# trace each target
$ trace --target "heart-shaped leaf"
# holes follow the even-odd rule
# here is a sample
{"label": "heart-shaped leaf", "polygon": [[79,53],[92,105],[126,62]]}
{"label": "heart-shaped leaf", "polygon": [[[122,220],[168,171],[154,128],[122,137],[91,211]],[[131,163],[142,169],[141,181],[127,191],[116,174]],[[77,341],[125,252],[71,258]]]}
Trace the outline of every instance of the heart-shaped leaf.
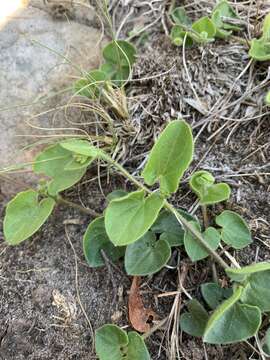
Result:
{"label": "heart-shaped leaf", "polygon": [[212,20],[207,17],[202,17],[202,18],[193,23],[192,27],[193,31],[188,34],[192,37],[192,39],[198,43],[205,43],[214,41],[214,39],[216,32],[216,27]]}
{"label": "heart-shaped leaf", "polygon": [[225,183],[214,184],[215,179],[210,172],[202,170],[194,173],[191,177],[189,184],[191,188],[196,194],[199,198],[202,205],[208,205],[217,203],[226,200],[230,197],[231,191],[229,185]]}
{"label": "heart-shaped leaf", "polygon": [[158,180],[160,183],[160,189],[162,193],[167,194],[173,193],[177,190],[179,182],[192,160],[193,154],[193,139],[190,126],[186,122],[179,120],[171,121],[160,135],[157,141],[151,151],[147,162],[142,174],[145,182],[149,185],[154,185]]}
{"label": "heart-shaped leaf", "polygon": [[104,260],[101,253],[102,249],[108,257],[113,261],[115,261],[124,256],[125,251],[125,247],[115,247],[109,239],[105,229],[104,221],[104,217],[97,218],[89,224],[83,238],[83,248],[85,257],[88,263],[92,267],[98,267],[104,265]]}
{"label": "heart-shaped leaf", "polygon": [[262,271],[254,273],[249,276],[246,284],[242,293],[241,300],[242,302],[259,307],[262,312],[270,311],[270,286],[269,288],[270,280],[270,270]]}
{"label": "heart-shaped leaf", "polygon": [[250,45],[249,56],[258,61],[265,61],[270,60],[270,41],[264,41],[266,40],[262,38],[260,39],[254,39],[252,40]]}
{"label": "heart-shaped leaf", "polygon": [[135,62],[136,58],[136,50],[133,45],[126,41],[122,40],[117,40],[119,41],[114,40],[105,47],[103,51],[103,56],[105,60],[105,64],[101,65],[101,70],[111,79],[112,79],[115,84],[120,86],[123,82],[123,81],[128,81],[132,67]]}
{"label": "heart-shaped leaf", "polygon": [[215,25],[216,27],[216,32],[215,37],[218,38],[224,39],[228,37],[232,34],[232,31],[225,30],[224,28],[224,24],[222,20],[222,16],[221,11],[217,10],[212,13],[211,19]]}
{"label": "heart-shaped leaf", "polygon": [[[160,239],[165,240],[169,243],[170,246],[179,246],[183,245],[184,241],[184,237],[185,231],[179,222],[174,215],[170,212],[166,210],[162,210],[159,214],[157,219],[151,228],[152,231],[160,235]],[[184,217],[189,221],[197,221],[194,217],[182,209],[176,210]]]}
{"label": "heart-shaped leaf", "polygon": [[238,26],[230,23],[230,19],[231,20],[239,19],[239,17],[234,10],[229,4],[227,0],[221,0],[216,6],[213,10],[213,12],[212,19],[217,27],[222,33],[227,30],[235,30],[237,31],[242,29]]}
{"label": "heart-shaped leaf", "polygon": [[239,268],[228,268],[225,270],[227,274],[233,281],[242,282],[246,280],[249,276],[255,273],[261,272],[265,271],[270,270],[270,262],[259,262],[261,263],[257,263],[246,266],[238,269]]}
{"label": "heart-shaped leaf", "polygon": [[166,241],[161,239],[157,240],[155,234],[149,230],[143,237],[134,243],[127,246],[125,256],[125,267],[126,271],[129,275],[138,276],[143,276],[153,274],[157,272],[163,268],[166,264],[170,258],[171,254],[171,250],[169,245]]}
{"label": "heart-shaped leaf", "polygon": [[102,89],[106,88],[106,81],[108,77],[103,71],[99,70],[93,70],[88,73],[85,77],[75,82],[74,86],[74,90],[76,94],[84,96],[89,98],[92,99],[98,98],[101,94],[102,93]]}
{"label": "heart-shaped leaf", "polygon": [[[48,185],[48,191],[50,195],[55,196],[60,192],[70,187],[79,181],[85,173],[87,168],[87,161],[86,166],[80,167],[73,171],[68,168],[73,160],[77,161],[76,160],[76,156],[71,152],[63,148],[60,144],[56,144],[47,148],[36,157],[33,167],[34,172],[39,174],[43,174],[51,178],[51,180]],[[77,162],[81,165],[80,161]]]}
{"label": "heart-shaped leaf", "polygon": [[164,198],[157,193],[154,193],[146,197],[143,190],[140,190],[129,194],[126,196],[112,200],[109,204],[105,212],[105,226],[107,234],[114,245],[119,246],[131,244],[143,236],[155,221],[160,211],[164,204]]}
{"label": "heart-shaped leaf", "polygon": [[144,342],[142,338],[138,333],[134,332],[129,332],[128,334],[116,325],[108,324],[104,325],[96,331],[95,338],[96,351],[98,356],[100,360],[150,360],[150,356]]}
{"label": "heart-shaped leaf", "polygon": [[175,7],[171,13],[171,17],[175,24],[179,25],[183,25],[187,27],[188,27],[192,25],[192,21],[191,20],[187,15],[185,9],[182,7]]}
{"label": "heart-shaped leaf", "polygon": [[55,205],[54,199],[50,198],[45,198],[40,201],[38,200],[39,194],[33,190],[27,190],[19,193],[7,204],[3,227],[5,240],[11,245],[17,245],[31,236],[43,225],[51,213]]}
{"label": "heart-shaped leaf", "polygon": [[180,324],[181,330],[193,336],[199,337],[203,336],[205,329],[209,316],[207,312],[204,308],[196,299],[193,299],[188,302],[187,307],[189,311],[190,312],[183,313],[180,317]]}
{"label": "heart-shaped leaf", "polygon": [[[184,237],[184,243],[185,249],[188,255],[193,262],[204,259],[205,258],[209,256],[209,253],[204,249],[202,245],[200,245],[191,232],[187,230]],[[220,234],[216,229],[212,227],[208,227],[202,235],[204,239],[213,250],[215,250],[218,248],[220,241]],[[189,222],[189,223],[193,228],[199,232],[202,231],[198,222]]]}
{"label": "heart-shaped leaf", "polygon": [[212,314],[209,319],[204,332],[203,341],[212,344],[228,344],[243,341],[255,335],[260,327],[261,321],[261,313],[259,308],[257,307],[239,303],[238,300],[240,299],[242,292],[242,288],[238,287],[230,298],[224,301]]}
{"label": "heart-shaped leaf", "polygon": [[227,244],[231,246],[236,249],[241,249],[249,245],[252,241],[251,235],[248,226],[242,217],[233,211],[225,210],[220,215],[215,218],[216,224],[222,227],[221,236],[222,240]]}
{"label": "heart-shaped leaf", "polygon": [[202,295],[205,301],[210,308],[214,310],[215,309],[220,305],[222,301],[226,299],[232,295],[232,289],[230,288],[224,288],[220,287],[217,283],[205,283],[201,285],[201,289]]}

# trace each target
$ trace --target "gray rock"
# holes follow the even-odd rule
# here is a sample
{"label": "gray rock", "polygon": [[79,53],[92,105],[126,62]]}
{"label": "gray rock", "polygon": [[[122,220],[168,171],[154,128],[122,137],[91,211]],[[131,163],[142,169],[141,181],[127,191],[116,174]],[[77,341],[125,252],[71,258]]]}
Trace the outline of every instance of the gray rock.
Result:
{"label": "gray rock", "polygon": [[[59,95],[43,102],[39,101],[34,105],[21,107],[17,105],[30,103],[42,96],[47,97],[60,90],[71,86],[74,78],[80,76],[80,69],[88,70],[99,65],[101,44],[100,39],[101,33],[96,29],[76,22],[72,20],[55,20],[47,11],[30,6],[22,10],[0,30],[0,137],[1,149],[0,168],[20,162],[32,161],[35,150],[23,152],[21,150],[24,145],[35,142],[41,138],[30,137],[37,133],[49,134],[48,132],[35,129],[28,124],[30,123],[42,127],[63,127],[63,114],[55,118],[53,112],[47,113],[41,117],[30,119],[37,113],[46,111],[68,100],[66,95]],[[23,179],[23,184],[32,182],[32,177],[27,175],[24,179],[20,176],[20,180]],[[7,187],[1,180],[2,191],[11,190],[10,183]],[[70,63],[63,58],[56,54],[61,54],[69,59]],[[85,12],[91,12],[91,9],[85,8]],[[94,15],[90,13],[90,18]]]}

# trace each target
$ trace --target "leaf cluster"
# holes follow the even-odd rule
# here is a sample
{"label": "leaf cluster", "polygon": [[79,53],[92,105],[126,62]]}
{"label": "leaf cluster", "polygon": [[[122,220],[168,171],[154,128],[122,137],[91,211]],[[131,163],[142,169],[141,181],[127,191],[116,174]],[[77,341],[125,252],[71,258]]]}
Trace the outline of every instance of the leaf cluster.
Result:
{"label": "leaf cluster", "polygon": [[205,16],[192,23],[191,19],[187,15],[183,7],[178,7],[174,9],[170,15],[174,25],[172,28],[170,36],[174,45],[181,46],[186,38],[186,45],[190,47],[193,43],[204,44],[212,42],[217,38],[225,39],[231,35],[233,31],[238,31],[242,28],[234,23],[240,18],[226,0],[221,0],[214,8],[210,17]]}

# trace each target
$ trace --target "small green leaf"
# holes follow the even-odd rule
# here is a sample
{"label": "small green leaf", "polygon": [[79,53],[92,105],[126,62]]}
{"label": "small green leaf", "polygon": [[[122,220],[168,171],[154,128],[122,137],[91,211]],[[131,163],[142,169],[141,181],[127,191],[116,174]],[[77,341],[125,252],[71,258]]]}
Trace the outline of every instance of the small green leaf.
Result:
{"label": "small green leaf", "polygon": [[210,172],[202,170],[194,173],[191,177],[189,184],[191,188],[196,194],[200,200],[200,204],[204,205],[208,205],[217,203],[226,200],[230,197],[231,190],[228,184],[222,183],[214,184],[215,179]]}
{"label": "small green leaf", "polygon": [[76,171],[66,170],[65,168],[70,165],[74,158],[73,153],[65,149],[58,144],[56,144],[47,148],[36,157],[33,167],[34,172],[39,174],[43,174],[51,178],[51,180],[48,185],[48,191],[50,195],[54,196],[58,193],[70,187],[79,181],[86,172],[86,166],[75,170]]}
{"label": "small green leaf", "polygon": [[222,227],[221,235],[221,239],[227,244],[231,246],[236,249],[241,249],[249,245],[252,241],[250,231],[247,224],[242,217],[233,211],[225,210],[220,215],[215,218],[216,224]]}
{"label": "small green leaf", "polygon": [[183,313],[180,317],[180,324],[181,330],[193,336],[199,337],[203,336],[204,332],[209,316],[207,312],[204,308],[196,299],[193,299],[188,302],[187,307],[189,311],[190,312]]}
{"label": "small green leaf", "polygon": [[225,30],[224,28],[224,24],[222,20],[222,15],[220,10],[217,10],[212,13],[211,19],[215,25],[216,27],[216,32],[215,37],[218,38],[224,39],[228,37],[232,34],[232,31]]}
{"label": "small green leaf", "polygon": [[155,234],[149,231],[140,239],[134,243],[127,246],[125,256],[125,266],[126,272],[130,275],[134,275],[143,276],[153,274],[157,272],[163,268],[166,264],[170,258],[171,254],[171,250],[169,244],[164,240],[157,240]]}
{"label": "small green leaf", "polygon": [[100,96],[103,88],[106,88],[106,83],[105,83],[108,78],[108,77],[103,71],[99,70],[93,70],[88,73],[85,78],[80,79],[74,83],[74,89],[75,93],[89,98],[94,99]]}
{"label": "small green leaf", "polygon": [[[149,353],[142,337],[136,332],[133,331],[128,333],[128,337],[129,341],[127,353],[126,357],[122,359],[124,360],[151,360],[150,357]],[[107,359],[110,360],[112,359]]]}
{"label": "small green leaf", "polygon": [[105,264],[100,250],[103,250],[110,260],[115,261],[124,256],[125,251],[125,247],[115,247],[109,239],[105,229],[104,221],[104,217],[97,218],[89,224],[83,238],[83,248],[85,257],[88,263],[92,267],[99,267]]}
{"label": "small green leaf", "polygon": [[[169,243],[170,246],[179,246],[183,245],[184,241],[184,235],[185,231],[174,215],[170,212],[166,210],[162,210],[159,214],[157,219],[151,228],[152,231],[160,235],[160,239],[165,240]],[[189,221],[196,221],[196,218],[189,214],[185,211],[181,209],[178,209],[178,212]]]}
{"label": "small green leaf", "polygon": [[115,325],[109,324],[104,325],[97,330],[95,334],[95,340],[96,352],[100,360],[122,360],[124,353],[126,353],[129,341],[127,333]]}
{"label": "small green leaf", "polygon": [[220,305],[222,301],[226,299],[232,295],[232,289],[230,288],[224,288],[220,287],[217,283],[205,283],[201,285],[201,289],[202,295],[205,301],[210,308],[214,310],[215,309]]}
{"label": "small green leaf", "polygon": [[130,244],[142,237],[152,225],[155,221],[160,211],[164,204],[164,198],[158,194],[154,193],[146,197],[143,190],[129,193],[128,195],[111,201],[108,206],[105,212],[105,226],[107,234],[114,245],[119,246]]}
{"label": "small green leaf", "polygon": [[[204,259],[205,258],[209,256],[209,254],[198,242],[191,233],[191,232],[187,230],[184,237],[184,243],[185,249],[188,255],[193,262]],[[208,227],[202,235],[204,239],[213,250],[215,250],[218,248],[220,241],[220,235],[218,231],[214,228],[212,227]],[[189,223],[193,228],[199,232],[201,231],[199,222],[190,222]]]}
{"label": "small green leaf", "polygon": [[268,91],[265,97],[265,102],[269,107],[270,105],[270,91]]}
{"label": "small green leaf", "polygon": [[103,56],[106,62],[101,66],[101,70],[105,72],[117,85],[121,85],[123,80],[124,81],[128,80],[132,67],[135,62],[136,58],[136,50],[133,45],[126,41],[122,40],[114,41],[105,46],[103,52]]}
{"label": "small green leaf", "polygon": [[241,297],[241,302],[245,303],[259,307],[262,312],[266,312],[270,311],[270,300],[269,302],[270,296],[270,270],[266,270],[268,271],[263,271],[254,273],[249,276]]}
{"label": "small green leaf", "polygon": [[181,46],[183,44],[185,36],[187,33],[185,45],[189,47],[190,46],[192,46],[193,42],[192,38],[191,38],[187,32],[183,30],[183,28],[179,25],[174,25],[171,30],[170,37],[173,44],[177,46]]}
{"label": "small green leaf", "polygon": [[265,61],[270,60],[270,41],[265,41],[264,37],[260,39],[253,39],[251,42],[249,53],[249,56],[258,61]]}
{"label": "small green leaf", "polygon": [[86,156],[86,157],[95,158],[101,155],[103,151],[99,149],[89,143],[88,141],[79,139],[70,139],[62,142],[60,144],[61,147],[73,153]]}
{"label": "small green leaf", "polygon": [[133,331],[128,333],[128,334],[116,325],[108,324],[104,325],[96,331],[95,339],[96,351],[98,356],[100,360],[150,360],[150,356],[143,340],[141,336],[137,333]]}
{"label": "small green leaf", "polygon": [[19,193],[7,204],[3,227],[5,240],[11,245],[17,245],[31,236],[43,225],[51,213],[55,205],[54,199],[50,198],[45,198],[40,201],[38,200],[39,194],[33,190],[27,190]]}
{"label": "small green leaf", "polygon": [[235,31],[241,30],[241,27],[229,23],[230,18],[231,20],[239,19],[239,17],[234,10],[229,4],[227,0],[221,0],[216,6],[213,10],[213,14],[212,19],[216,25],[219,29],[228,30],[237,30]]}
{"label": "small green leaf", "polygon": [[192,24],[192,29],[198,34],[194,34],[194,32],[190,32],[189,34],[192,38],[195,41],[199,43],[205,43],[213,41],[216,33],[216,27],[212,20],[207,17],[203,17]]}
{"label": "small green leaf", "polygon": [[110,193],[106,196],[106,198],[108,201],[109,203],[112,200],[120,198],[125,196],[128,195],[128,192],[120,189],[119,190],[115,190]]}
{"label": "small green leaf", "polygon": [[185,9],[182,7],[176,7],[170,14],[173,21],[178,25],[183,25],[188,27],[192,25],[192,21],[191,20],[187,15]]}
{"label": "small green leaf", "polygon": [[237,268],[229,268],[225,269],[225,270],[227,274],[230,278],[231,280],[241,282],[245,281],[250,275],[260,272],[270,270],[270,262],[259,262],[261,263],[257,263],[246,266],[239,269]]}
{"label": "small green leaf", "polygon": [[167,194],[173,193],[177,190],[180,180],[192,161],[193,153],[193,139],[190,126],[186,122],[179,120],[174,121],[170,122],[160,135],[157,141],[151,151],[147,162],[142,174],[142,175],[147,185],[154,185],[158,180],[160,183],[160,189],[162,193]]}
{"label": "small green leaf", "polygon": [[269,42],[270,40],[270,13],[268,13],[265,17],[263,25],[263,30],[262,28],[263,33],[262,38],[267,42]]}
{"label": "small green leaf", "polygon": [[230,298],[224,301],[213,313],[210,317],[204,332],[203,341],[212,344],[228,344],[243,341],[255,335],[260,327],[261,321],[261,313],[258,307],[238,303],[243,289],[239,286]]}

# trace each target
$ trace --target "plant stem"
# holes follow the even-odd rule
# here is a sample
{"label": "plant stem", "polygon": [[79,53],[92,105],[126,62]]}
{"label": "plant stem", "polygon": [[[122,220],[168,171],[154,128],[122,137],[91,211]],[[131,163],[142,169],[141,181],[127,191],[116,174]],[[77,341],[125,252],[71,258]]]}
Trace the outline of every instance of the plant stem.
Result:
{"label": "plant stem", "polygon": [[[214,258],[216,262],[220,264],[224,269],[229,268],[229,265],[219,256],[217,252],[212,249],[204,239],[200,233],[190,225],[188,221],[170,204],[166,200],[164,203],[164,207],[168,210],[174,214],[179,223],[185,227],[196,239],[199,244]],[[153,193],[139,181],[136,179],[118,163],[109,156],[103,153],[102,155],[103,159],[115,167],[122,174],[139,188],[143,190],[149,194]]]}
{"label": "plant stem", "polygon": [[65,199],[61,197],[58,197],[56,200],[57,203],[67,206],[71,207],[80,211],[91,216],[96,217],[100,216],[102,215],[93,210],[82,206],[80,205]]}

